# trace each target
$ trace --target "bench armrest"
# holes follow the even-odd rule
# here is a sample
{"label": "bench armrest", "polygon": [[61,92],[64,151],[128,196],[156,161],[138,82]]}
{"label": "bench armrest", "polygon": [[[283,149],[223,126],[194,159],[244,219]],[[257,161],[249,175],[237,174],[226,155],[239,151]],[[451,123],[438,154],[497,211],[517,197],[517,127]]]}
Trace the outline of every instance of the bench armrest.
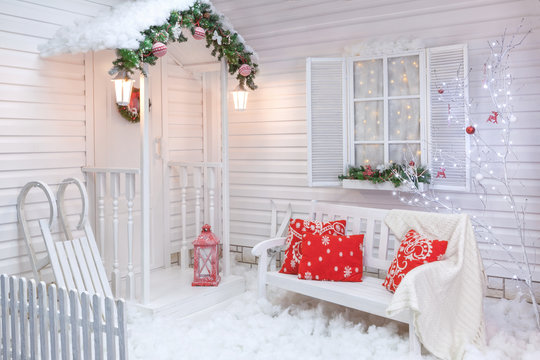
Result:
{"label": "bench armrest", "polygon": [[258,257],[258,296],[262,298],[265,297],[266,287],[266,274],[268,270],[269,261],[268,254],[268,249],[272,249],[278,247],[282,247],[286,241],[286,237],[280,237],[263,241],[256,245],[252,250],[252,254]]}
{"label": "bench armrest", "polygon": [[251,252],[255,256],[259,257],[263,254],[266,254],[268,249],[271,249],[277,247],[281,247],[285,244],[286,238],[287,237],[280,237],[278,238],[274,238],[263,241],[254,246]]}

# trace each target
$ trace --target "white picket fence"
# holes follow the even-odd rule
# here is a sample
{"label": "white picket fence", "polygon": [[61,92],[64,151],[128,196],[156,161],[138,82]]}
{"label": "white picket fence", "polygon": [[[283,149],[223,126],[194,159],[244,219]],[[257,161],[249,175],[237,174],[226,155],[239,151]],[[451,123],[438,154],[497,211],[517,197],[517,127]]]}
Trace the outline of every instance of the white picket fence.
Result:
{"label": "white picket fence", "polygon": [[2,360],[35,359],[50,360],[84,359],[109,360],[118,359],[122,360],[127,359],[126,310],[125,301],[97,295],[91,295],[85,292],[79,293],[73,290],[68,291],[53,285],[48,286],[43,282],[37,283],[33,280],[0,274],[0,297],[1,319],[0,334],[1,338],[0,351]]}

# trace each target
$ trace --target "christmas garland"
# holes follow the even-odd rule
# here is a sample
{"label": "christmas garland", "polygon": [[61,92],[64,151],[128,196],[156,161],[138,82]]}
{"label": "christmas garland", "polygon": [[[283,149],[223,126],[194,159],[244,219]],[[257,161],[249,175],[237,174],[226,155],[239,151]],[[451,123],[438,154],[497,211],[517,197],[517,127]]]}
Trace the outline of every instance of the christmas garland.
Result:
{"label": "christmas garland", "polygon": [[133,87],[131,97],[130,104],[126,106],[117,105],[117,108],[122,117],[130,122],[135,123],[140,122],[140,89]]}
{"label": "christmas garland", "polygon": [[139,48],[135,50],[131,49],[117,49],[117,58],[113,63],[113,68],[108,72],[112,75],[124,71],[128,74],[133,74],[134,70],[138,69],[146,76],[143,66],[145,63],[154,66],[159,57],[164,56],[167,50],[166,44],[170,42],[184,42],[188,40],[182,32],[182,28],[188,29],[196,40],[206,38],[206,48],[213,46],[212,55],[221,60],[224,56],[228,64],[229,73],[233,75],[238,71],[237,78],[241,86],[246,85],[254,91],[257,87],[253,81],[258,69],[258,64],[254,63],[251,57],[253,54],[247,50],[238,34],[226,29],[221,20],[220,16],[212,12],[212,8],[209,4],[196,1],[189,9],[182,11],[172,11],[167,21],[159,26],[153,26],[142,32],[144,39],[139,44]]}
{"label": "christmas garland", "polygon": [[337,178],[341,180],[347,179],[358,180],[364,180],[369,181],[375,184],[379,183],[388,182],[393,183],[396,188],[402,185],[407,181],[412,181],[417,188],[419,183],[429,184],[431,180],[431,175],[428,169],[421,166],[415,166],[415,163],[411,161],[409,164],[397,164],[393,163],[388,165],[383,165],[379,166],[374,169],[370,165],[357,167],[349,167],[347,175],[341,175]]}

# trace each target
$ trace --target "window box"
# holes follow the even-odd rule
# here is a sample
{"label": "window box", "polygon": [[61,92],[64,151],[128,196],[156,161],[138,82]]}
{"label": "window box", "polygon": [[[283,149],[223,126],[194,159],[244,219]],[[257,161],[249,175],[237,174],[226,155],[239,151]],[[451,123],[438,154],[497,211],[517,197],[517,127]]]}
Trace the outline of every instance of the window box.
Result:
{"label": "window box", "polygon": [[[402,185],[396,188],[393,183],[389,182],[379,183],[373,183],[367,180],[363,180],[344,179],[342,182],[342,187],[346,189],[376,190],[393,191],[411,191],[406,185]],[[426,184],[420,183],[419,186],[419,190],[422,191],[427,190]]]}

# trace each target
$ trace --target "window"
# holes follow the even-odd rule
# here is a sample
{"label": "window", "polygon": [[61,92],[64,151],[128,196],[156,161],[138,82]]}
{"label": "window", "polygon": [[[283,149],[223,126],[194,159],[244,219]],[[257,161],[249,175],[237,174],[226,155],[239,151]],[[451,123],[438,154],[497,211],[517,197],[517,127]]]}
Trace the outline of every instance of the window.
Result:
{"label": "window", "polygon": [[421,159],[422,151],[422,140],[426,138],[424,125],[425,119],[425,95],[424,56],[423,52],[410,53],[376,58],[353,58],[348,61],[349,74],[353,74],[349,83],[349,114],[350,122],[348,138],[350,164],[358,166],[367,164],[376,165],[391,163],[402,163],[404,159],[414,158],[425,163],[427,159]]}
{"label": "window", "polygon": [[[445,169],[446,178],[442,181],[434,180],[435,187],[454,190],[467,189],[469,184],[468,167],[454,167],[443,162],[437,154],[443,151],[451,153],[457,162],[467,163],[468,138],[464,130],[467,122],[465,73],[467,68],[466,48],[463,44],[374,57],[324,58],[307,58],[307,81],[308,149],[309,154],[308,163],[310,186],[339,186],[338,176],[345,173],[349,166],[372,165],[399,163],[412,158],[429,167],[434,175],[441,169]],[[443,96],[440,90],[446,90]]]}

